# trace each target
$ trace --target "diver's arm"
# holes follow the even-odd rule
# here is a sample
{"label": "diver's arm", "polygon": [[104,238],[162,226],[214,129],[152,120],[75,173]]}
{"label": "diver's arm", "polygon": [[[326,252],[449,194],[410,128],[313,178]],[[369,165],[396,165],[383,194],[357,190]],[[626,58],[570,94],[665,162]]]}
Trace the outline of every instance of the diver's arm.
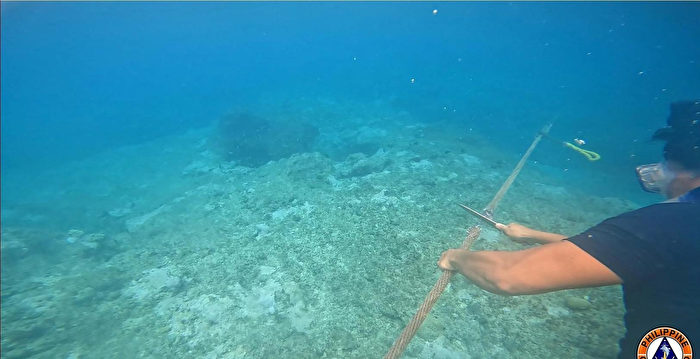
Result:
{"label": "diver's arm", "polygon": [[507,225],[499,223],[495,227],[516,241],[523,242],[522,239],[531,239],[537,243],[543,244],[557,242],[567,238],[567,236],[560,234],[540,231],[529,228],[517,223],[511,223]]}
{"label": "diver's arm", "polygon": [[568,241],[558,241],[558,242],[519,251],[471,251],[460,249],[452,249],[444,252],[437,265],[444,270],[456,270],[483,289],[500,295],[512,295],[533,294],[565,289],[619,284],[623,281],[611,270],[574,244]]}

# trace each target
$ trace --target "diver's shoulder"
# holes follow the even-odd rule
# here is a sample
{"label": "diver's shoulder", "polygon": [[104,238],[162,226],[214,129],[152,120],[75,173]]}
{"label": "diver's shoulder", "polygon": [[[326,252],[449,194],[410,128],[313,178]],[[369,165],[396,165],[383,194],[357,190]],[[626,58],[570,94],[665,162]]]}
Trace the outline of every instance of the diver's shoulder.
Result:
{"label": "diver's shoulder", "polygon": [[657,203],[626,212],[612,218],[636,217],[642,219],[652,220],[659,217],[678,216],[684,217],[687,216],[700,216],[700,203],[671,201]]}
{"label": "diver's shoulder", "polygon": [[667,201],[646,206],[620,215],[621,216],[627,215],[652,219],[659,217],[678,216],[684,217],[687,216],[699,216],[700,219],[700,203],[694,202]]}

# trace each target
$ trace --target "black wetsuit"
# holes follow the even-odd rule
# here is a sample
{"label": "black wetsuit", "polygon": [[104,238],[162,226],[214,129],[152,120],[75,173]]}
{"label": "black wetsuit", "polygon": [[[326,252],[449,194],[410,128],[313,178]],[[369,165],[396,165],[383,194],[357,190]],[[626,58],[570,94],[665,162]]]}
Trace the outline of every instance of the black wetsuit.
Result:
{"label": "black wetsuit", "polygon": [[626,335],[620,340],[621,352],[618,358],[625,359],[636,358],[635,351],[642,337],[649,331],[660,326],[669,326],[678,329],[687,336],[694,348],[700,348],[700,187],[679,198],[679,202],[662,203],[649,206],[608,219],[580,234],[568,239],[616,273],[623,280],[623,292],[626,311],[625,317]]}

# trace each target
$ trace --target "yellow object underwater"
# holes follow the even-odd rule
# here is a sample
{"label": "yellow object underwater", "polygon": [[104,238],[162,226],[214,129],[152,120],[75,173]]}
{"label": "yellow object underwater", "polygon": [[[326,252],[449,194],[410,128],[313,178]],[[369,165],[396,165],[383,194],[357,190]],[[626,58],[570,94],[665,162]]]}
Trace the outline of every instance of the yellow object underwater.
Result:
{"label": "yellow object underwater", "polygon": [[[548,139],[561,144],[581,154],[585,157],[590,161],[595,161],[600,160],[601,156],[597,153],[592,151],[582,149],[582,148],[570,142],[560,140],[549,135],[548,131],[541,130],[540,134]],[[580,145],[584,145],[586,142],[581,139],[577,138],[573,141]]]}
{"label": "yellow object underwater", "polygon": [[569,142],[563,142],[563,144],[567,147],[571,148],[571,149],[580,153],[584,156],[590,161],[596,161],[600,159],[602,157],[597,153],[592,151],[586,150],[583,149]]}

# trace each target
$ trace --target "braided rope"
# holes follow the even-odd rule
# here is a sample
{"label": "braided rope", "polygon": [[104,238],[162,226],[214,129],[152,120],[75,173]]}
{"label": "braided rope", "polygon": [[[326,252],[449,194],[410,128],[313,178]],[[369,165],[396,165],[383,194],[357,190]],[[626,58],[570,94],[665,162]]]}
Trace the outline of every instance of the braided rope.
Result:
{"label": "braided rope", "polygon": [[[426,297],[423,303],[388,352],[384,357],[386,359],[394,359],[399,358],[416,333],[419,328],[446,287],[454,271],[444,271]],[[462,244],[461,249],[468,249],[471,245],[478,237],[480,233],[480,226],[474,226],[469,228],[467,236]]]}
{"label": "braided rope", "polygon": [[487,214],[492,215],[496,207],[501,200],[520,172],[530,155],[542,138],[548,134],[552,124],[545,125],[545,126],[535,138],[528,149],[505,182],[503,184],[492,200],[484,210]]}
{"label": "braided rope", "polygon": [[[419,309],[385,356],[384,359],[395,359],[399,358],[412,339],[449,282],[454,271],[443,271],[441,276],[430,291]],[[553,124],[547,124],[537,135],[528,149],[495,196],[485,209],[486,214],[492,215],[494,210],[516,178],[528,158],[542,138],[547,135]],[[480,233],[480,226],[473,226],[469,228],[467,236],[462,244],[461,249],[469,249],[472,244],[478,237]]]}

